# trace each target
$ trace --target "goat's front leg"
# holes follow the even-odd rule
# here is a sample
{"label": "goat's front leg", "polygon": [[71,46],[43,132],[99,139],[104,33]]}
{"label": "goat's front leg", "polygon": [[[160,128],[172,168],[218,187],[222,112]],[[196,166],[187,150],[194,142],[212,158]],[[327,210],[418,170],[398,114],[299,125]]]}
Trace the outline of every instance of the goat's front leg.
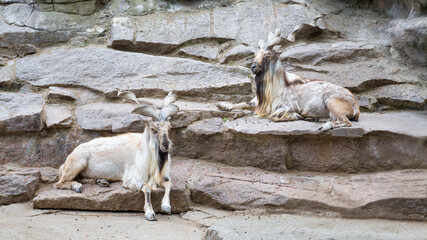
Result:
{"label": "goat's front leg", "polygon": [[170,190],[172,186],[172,182],[171,182],[170,178],[166,177],[164,179],[163,177],[161,184],[165,189],[165,193],[161,203],[161,210],[162,212],[167,214],[171,214],[170,197]]}
{"label": "goat's front leg", "polygon": [[290,109],[281,107],[276,110],[275,111],[272,115],[271,117],[272,121],[277,122],[281,122],[292,121],[301,120],[305,118],[299,114],[295,112],[290,112]]}
{"label": "goat's front leg", "polygon": [[147,220],[152,221],[157,221],[151,202],[151,190],[150,186],[146,185],[145,184],[142,188],[142,190],[144,193],[145,200],[144,207],[145,216]]}
{"label": "goat's front leg", "polygon": [[233,104],[228,102],[220,102],[216,103],[216,106],[220,109],[226,111],[230,111],[235,109],[244,110],[251,110],[253,111],[257,105],[258,102],[257,97],[254,97],[249,103],[243,102],[237,104]]}

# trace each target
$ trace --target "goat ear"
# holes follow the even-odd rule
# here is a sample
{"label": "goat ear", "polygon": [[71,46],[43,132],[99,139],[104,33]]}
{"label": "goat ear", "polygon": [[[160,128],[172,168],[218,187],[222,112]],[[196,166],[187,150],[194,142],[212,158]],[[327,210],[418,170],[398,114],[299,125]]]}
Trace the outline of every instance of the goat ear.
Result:
{"label": "goat ear", "polygon": [[160,113],[160,119],[164,120],[168,120],[169,117],[174,115],[179,112],[179,107],[173,104],[166,105],[168,106],[163,107]]}
{"label": "goat ear", "polygon": [[133,113],[139,114],[145,116],[151,117],[153,120],[158,121],[160,120],[159,116],[155,109],[151,106],[146,105],[144,106],[140,106],[134,109],[132,112]]}
{"label": "goat ear", "polygon": [[163,107],[164,107],[175,102],[177,99],[177,95],[172,92],[169,92],[167,96],[164,98],[163,103]]}

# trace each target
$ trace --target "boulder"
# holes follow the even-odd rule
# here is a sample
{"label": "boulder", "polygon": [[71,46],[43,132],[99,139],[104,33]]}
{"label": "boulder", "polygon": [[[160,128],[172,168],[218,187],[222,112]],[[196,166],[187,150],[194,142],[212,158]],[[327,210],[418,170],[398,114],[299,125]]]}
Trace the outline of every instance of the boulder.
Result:
{"label": "boulder", "polygon": [[0,172],[0,205],[5,205],[15,203],[28,201],[32,199],[36,190],[37,191],[40,180],[40,173],[21,174],[2,172]]}
{"label": "boulder", "polygon": [[42,130],[43,126],[41,114],[42,114],[43,106],[44,102],[42,96],[43,95],[32,93],[16,93],[2,92],[0,95],[0,132],[19,132],[38,131]]}
{"label": "boulder", "polygon": [[47,128],[60,127],[70,127],[73,122],[73,117],[72,113],[68,107],[63,105],[55,104],[53,105],[47,105],[46,110],[45,108],[46,116],[46,126]]}
{"label": "boulder", "polygon": [[81,87],[104,93],[108,93],[116,88],[133,91],[138,96],[150,97],[155,96],[164,97],[169,91],[173,91],[181,97],[192,96],[211,98],[215,94],[249,94],[251,86],[250,72],[247,68],[218,66],[212,64],[186,59],[148,55],[136,53],[124,52],[109,49],[93,47],[75,49],[59,48],[33,56],[28,57],[17,60],[16,74],[17,78],[34,86],[45,87],[59,85],[67,87]]}

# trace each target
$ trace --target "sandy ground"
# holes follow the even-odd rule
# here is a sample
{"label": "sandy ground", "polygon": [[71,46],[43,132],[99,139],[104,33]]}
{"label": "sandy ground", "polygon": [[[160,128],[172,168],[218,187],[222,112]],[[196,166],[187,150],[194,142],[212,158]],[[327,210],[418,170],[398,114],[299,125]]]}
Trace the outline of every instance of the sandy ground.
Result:
{"label": "sandy ground", "polygon": [[228,240],[243,239],[337,239],[368,239],[384,239],[427,240],[427,222],[411,221],[396,221],[381,219],[346,219],[334,217],[280,214],[269,214],[262,210],[255,210],[243,212],[234,212],[221,210],[200,206],[182,215],[168,215],[156,214],[158,221],[152,222],[145,220],[143,213],[115,212],[66,211],[62,210],[41,210],[33,209],[31,202],[0,206],[0,240],[8,240],[23,239],[27,240],[52,239],[146,239],[156,240],[161,239],[186,240],[205,239],[207,228],[211,226],[208,236],[209,239],[224,239]]}
{"label": "sandy ground", "polygon": [[32,209],[31,203],[25,203],[9,205],[0,207],[0,239],[10,240],[19,239],[31,240],[42,239],[44,240],[49,239],[150,239],[154,240],[161,239],[202,239],[206,232],[197,223],[183,219],[178,215],[157,215],[158,222],[150,222],[145,219],[143,213],[113,212],[95,212],[73,211],[41,210]]}

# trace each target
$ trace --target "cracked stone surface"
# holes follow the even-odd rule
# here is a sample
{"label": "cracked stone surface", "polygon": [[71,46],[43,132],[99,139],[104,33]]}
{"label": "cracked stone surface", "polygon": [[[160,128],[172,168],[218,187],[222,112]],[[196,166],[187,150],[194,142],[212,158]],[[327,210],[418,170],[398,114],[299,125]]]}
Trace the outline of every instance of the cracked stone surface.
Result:
{"label": "cracked stone surface", "polygon": [[[133,90],[137,95],[152,96],[162,96],[171,90],[181,96],[202,96],[206,97],[215,93],[250,94],[250,85],[249,70],[239,67],[218,66],[192,60],[116,51],[97,47],[76,49],[58,48],[47,52],[17,60],[16,77],[34,86],[45,87],[59,85],[73,87],[83,87],[96,91],[106,93],[116,88]],[[100,61],[104,64],[96,64]],[[123,82],[127,83],[123,87]]]}
{"label": "cracked stone surface", "polygon": [[[427,182],[423,177],[427,170],[403,170],[377,173],[341,175],[302,172],[282,174],[269,172],[254,168],[237,168],[200,161],[178,159],[172,161],[172,181],[174,185],[171,194],[171,205],[174,212],[186,212],[193,203],[224,209],[241,210],[259,208],[297,213],[302,211],[315,212],[329,212],[347,217],[374,217],[396,219],[411,219],[424,220],[427,207],[425,186]],[[84,210],[139,211],[143,210],[143,194],[124,189],[119,183],[114,183],[110,188],[103,188],[90,184],[85,184],[83,193],[79,194],[69,190],[48,189],[40,192],[33,202],[35,208],[76,209]],[[153,194],[153,202],[155,209],[159,209],[159,203],[163,192],[159,191]],[[191,217],[187,214],[187,218],[197,218],[197,216]]]}

